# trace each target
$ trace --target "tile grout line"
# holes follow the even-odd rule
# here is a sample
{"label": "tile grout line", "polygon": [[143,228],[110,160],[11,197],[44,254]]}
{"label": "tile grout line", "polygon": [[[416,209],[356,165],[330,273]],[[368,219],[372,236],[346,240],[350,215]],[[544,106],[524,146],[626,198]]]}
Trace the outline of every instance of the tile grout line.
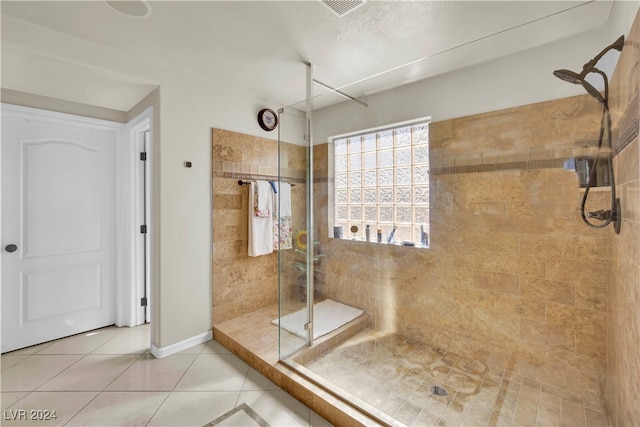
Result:
{"label": "tile grout line", "polygon": [[[112,384],[126,372],[136,363],[146,354],[144,353],[140,354],[139,354],[137,358],[125,369],[119,374],[110,382],[103,389],[100,393],[107,391],[107,388]],[[124,354],[127,355],[136,355],[134,354]],[[113,390],[116,391],[118,390]]]}
{"label": "tile grout line", "polygon": [[[495,417],[495,420],[493,420],[494,416],[493,416],[496,406],[498,405],[502,406],[504,402],[504,394],[501,398],[501,390],[503,390],[503,385],[507,379],[508,373],[511,372],[507,369],[505,369],[501,378],[500,382],[494,403],[492,409],[491,407],[491,412],[486,424],[488,426],[492,426],[492,421],[496,426],[499,416]],[[506,391],[506,386],[505,389]]]}
{"label": "tile grout line", "polygon": [[169,398],[171,396],[172,392],[170,391],[171,392],[167,392],[166,396],[158,406],[155,411],[151,415],[148,420],[145,424],[145,426],[148,426],[151,421],[156,415],[160,409],[166,402]]}
{"label": "tile grout line", "polygon": [[[68,424],[80,413],[94,401],[101,395],[104,390],[103,388],[103,391],[101,391],[97,392],[95,396],[91,399],[83,406],[66,422],[65,422],[63,426]],[[120,335],[121,331],[113,337],[101,345],[97,347],[94,351],[101,347],[103,345]],[[85,354],[85,357],[90,354],[93,354],[91,353],[87,353],[89,354]],[[79,358],[78,362],[84,358],[84,357],[80,359]]]}
{"label": "tile grout line", "polygon": [[[205,347],[206,349],[206,343],[201,350],[196,355],[189,365],[184,371],[182,375],[180,377],[176,382],[171,390],[169,390],[169,395],[174,392],[177,386],[182,380],[186,374],[196,361],[203,354]],[[207,343],[209,342],[208,340]]]}
{"label": "tile grout line", "polygon": [[173,393],[175,389],[186,373],[193,365],[195,362],[203,352],[206,345],[198,352],[189,365],[184,371],[180,378],[176,382],[171,390],[169,390],[166,396],[154,412],[144,426],[148,426],[151,421],[156,415],[160,409],[166,402]]}
{"label": "tile grout line", "polygon": [[499,379],[499,381],[495,381],[498,389],[495,393],[492,393],[492,401],[491,406],[489,409],[489,415],[485,421],[483,427],[484,427],[488,426],[493,412],[493,408],[494,408],[499,396],[499,390],[500,390],[503,379],[506,374],[507,371],[501,369],[501,373]]}
{"label": "tile grout line", "polygon": [[91,399],[81,408],[66,422],[62,425],[65,426],[68,424],[81,412],[102,394],[102,392],[97,392],[95,396]]}
{"label": "tile grout line", "polygon": [[238,406],[239,399],[242,392],[247,379],[248,375],[250,371],[250,365],[249,368],[245,374],[245,377],[238,393],[234,406],[234,408]]}
{"label": "tile grout line", "polygon": [[125,331],[121,330],[111,338],[106,341],[98,346],[92,351],[89,353],[87,354],[94,354],[94,352],[105,345],[121,335],[121,334]]}
{"label": "tile grout line", "polygon": [[516,400],[514,407],[513,414],[510,422],[512,426],[514,424],[516,416],[518,409],[518,404],[521,398],[521,395],[522,381],[519,385],[518,392]]}
{"label": "tile grout line", "polygon": [[[468,408],[463,419],[462,418],[461,424],[464,425],[464,423],[469,415],[469,413],[474,406],[476,400],[481,390],[482,384],[486,375],[487,375],[488,370],[488,366],[487,364],[487,369],[480,378],[480,380],[477,386],[477,391],[473,398],[469,404]],[[468,372],[464,374],[468,375]]]}
{"label": "tile grout line", "polygon": [[[33,390],[30,391],[32,392],[39,391],[39,389],[52,381],[59,376],[84,359],[89,355],[87,354],[81,354],[82,357],[81,357],[73,363],[65,368],[61,371],[60,371],[52,377],[45,381],[39,385]],[[43,357],[54,356],[56,355],[39,355]],[[47,390],[43,390],[41,391],[45,391]]]}
{"label": "tile grout line", "polygon": [[[105,392],[106,388],[110,385],[125,372],[142,357],[143,354],[140,354],[136,360],[118,375],[108,384],[100,391],[96,391],[96,395],[91,399],[71,417],[64,425],[66,425],[69,423],[80,413],[95,400]],[[77,363],[81,360],[90,355],[93,355],[93,353],[87,353],[83,358],[79,359]],[[118,334],[112,338],[112,339],[119,335]],[[53,391],[56,392],[61,392],[59,391]],[[102,346],[101,344],[98,348]],[[105,342],[103,345],[107,343]]]}
{"label": "tile grout line", "polygon": [[[534,422],[534,427],[537,423],[538,413],[538,406],[541,399],[542,389],[542,383],[539,383],[538,381],[538,386],[537,401],[535,409],[536,412]],[[523,382],[525,377],[523,377]]]}

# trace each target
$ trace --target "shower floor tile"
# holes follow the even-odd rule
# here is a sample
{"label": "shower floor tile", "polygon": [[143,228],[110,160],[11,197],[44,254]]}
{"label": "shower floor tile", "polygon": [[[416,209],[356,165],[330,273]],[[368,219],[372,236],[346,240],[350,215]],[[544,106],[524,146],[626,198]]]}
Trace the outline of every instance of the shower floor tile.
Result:
{"label": "shower floor tile", "polygon": [[[591,426],[608,427],[608,417],[602,408],[593,408],[584,404],[579,396],[509,371],[490,366],[478,360],[468,358],[425,343],[409,339],[399,334],[383,334],[372,329],[366,329],[303,365],[313,373],[409,426],[462,426],[483,427],[504,426],[533,427],[568,426]],[[278,328],[270,323],[278,314],[277,304],[216,325],[216,328],[224,332],[261,359],[274,366],[278,360]],[[446,396],[438,396],[432,392],[435,385],[448,391]]]}
{"label": "shower floor tile", "polygon": [[[522,426],[541,427],[566,425],[577,426],[608,426],[607,414],[584,405],[580,397],[509,371],[492,367],[480,361],[467,358],[434,346],[407,339],[397,334],[382,335],[370,329],[366,329],[343,343],[304,365],[309,370],[407,425],[416,426]],[[448,392],[444,397],[435,394],[434,385]]]}

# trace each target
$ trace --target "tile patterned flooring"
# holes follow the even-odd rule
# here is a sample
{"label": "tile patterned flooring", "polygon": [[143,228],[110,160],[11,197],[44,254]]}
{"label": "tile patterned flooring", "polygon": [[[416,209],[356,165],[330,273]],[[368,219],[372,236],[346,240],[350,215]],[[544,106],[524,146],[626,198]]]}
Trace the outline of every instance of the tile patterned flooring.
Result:
{"label": "tile patterned flooring", "polygon": [[[607,427],[609,423],[604,404],[600,407],[591,407],[584,403],[580,396],[511,372],[489,366],[477,360],[469,359],[428,344],[410,340],[396,334],[382,334],[371,329],[366,329],[304,365],[307,369],[405,424],[415,426],[509,426],[526,427],[574,426]],[[222,330],[252,352],[268,362],[277,362],[277,328],[270,323],[277,315],[277,306],[264,308],[217,325]],[[448,391],[448,396],[436,396],[430,388],[434,386],[439,386]]]}
{"label": "tile patterned flooring", "polygon": [[[422,426],[608,426],[608,418],[604,409],[587,407],[579,396],[508,371],[489,366],[477,360],[469,359],[425,343],[409,340],[400,335],[394,334],[383,335],[370,329],[366,329],[345,342],[305,365],[310,370],[407,425]],[[448,392],[447,396],[437,396],[432,390],[432,386],[439,386]]]}
{"label": "tile patterned flooring", "polygon": [[[326,426],[330,424],[214,341],[210,341],[161,359],[156,359],[149,354],[149,326],[144,325],[136,328],[105,328],[4,354],[0,358],[1,370],[1,400],[2,418],[0,424],[4,426],[130,426],[202,426],[245,404],[272,426]],[[30,410],[56,411],[57,418],[46,421],[30,420]],[[246,417],[229,417],[220,425],[246,426]],[[25,420],[15,419],[21,417],[21,410],[25,410]]]}

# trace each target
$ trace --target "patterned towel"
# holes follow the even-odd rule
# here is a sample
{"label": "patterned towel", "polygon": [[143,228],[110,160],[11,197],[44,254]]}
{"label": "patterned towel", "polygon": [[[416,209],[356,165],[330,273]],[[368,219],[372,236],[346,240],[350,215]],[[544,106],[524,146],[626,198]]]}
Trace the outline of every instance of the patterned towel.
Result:
{"label": "patterned towel", "polygon": [[255,193],[254,196],[254,206],[255,216],[261,218],[268,218],[272,216],[273,200],[274,199],[272,187],[270,183],[266,181],[257,181],[254,189]]}

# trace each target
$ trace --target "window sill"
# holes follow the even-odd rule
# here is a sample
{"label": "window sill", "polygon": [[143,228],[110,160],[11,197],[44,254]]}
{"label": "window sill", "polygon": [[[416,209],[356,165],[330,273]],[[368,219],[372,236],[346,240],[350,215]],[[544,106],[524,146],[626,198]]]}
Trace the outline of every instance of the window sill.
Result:
{"label": "window sill", "polygon": [[[589,192],[610,192],[612,187],[608,186],[593,186],[595,187],[590,187]],[[586,187],[579,187],[577,192],[583,193],[586,191]]]}
{"label": "window sill", "polygon": [[429,245],[425,246],[418,244],[408,244],[404,242],[392,242],[392,243],[373,241],[367,241],[361,238],[347,238],[349,237],[338,238],[331,236],[329,236],[330,239],[348,241],[362,243],[378,245],[392,246],[412,248],[419,249],[429,249],[430,247]]}

